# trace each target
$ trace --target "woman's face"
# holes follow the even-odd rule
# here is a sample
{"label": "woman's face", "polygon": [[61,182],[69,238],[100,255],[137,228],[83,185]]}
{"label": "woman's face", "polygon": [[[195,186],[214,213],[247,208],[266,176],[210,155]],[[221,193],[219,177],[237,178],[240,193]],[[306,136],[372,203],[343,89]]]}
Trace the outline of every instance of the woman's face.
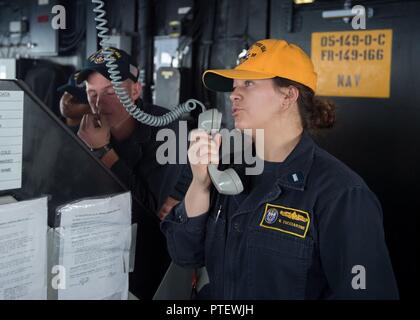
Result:
{"label": "woman's face", "polygon": [[235,123],[235,128],[240,129],[264,129],[271,125],[276,117],[280,116],[281,111],[281,107],[284,97],[280,90],[274,87],[274,83],[272,79],[252,80],[241,80],[235,79],[233,82],[233,90],[230,95],[230,99],[232,103],[232,113]]}

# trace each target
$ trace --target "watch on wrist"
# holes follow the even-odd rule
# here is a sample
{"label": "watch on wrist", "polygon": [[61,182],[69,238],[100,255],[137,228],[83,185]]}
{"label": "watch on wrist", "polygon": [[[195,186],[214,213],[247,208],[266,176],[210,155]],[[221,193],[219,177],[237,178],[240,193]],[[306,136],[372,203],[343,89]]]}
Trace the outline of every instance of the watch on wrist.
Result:
{"label": "watch on wrist", "polygon": [[94,155],[96,157],[99,159],[101,159],[106,153],[112,149],[112,147],[110,143],[107,144],[100,148],[94,149],[92,148],[90,149],[91,151]]}

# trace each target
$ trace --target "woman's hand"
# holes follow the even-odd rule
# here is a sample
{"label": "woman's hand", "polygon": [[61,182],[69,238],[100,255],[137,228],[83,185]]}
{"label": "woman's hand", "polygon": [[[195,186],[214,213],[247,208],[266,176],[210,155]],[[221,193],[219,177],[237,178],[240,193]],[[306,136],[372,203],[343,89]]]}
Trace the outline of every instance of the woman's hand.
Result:
{"label": "woman's hand", "polygon": [[210,188],[211,180],[207,169],[209,164],[218,164],[219,160],[219,151],[221,140],[221,136],[218,132],[214,137],[214,139],[205,131],[201,129],[198,129],[191,131],[190,139],[191,143],[188,152],[188,156],[193,176],[192,184],[204,190]]}

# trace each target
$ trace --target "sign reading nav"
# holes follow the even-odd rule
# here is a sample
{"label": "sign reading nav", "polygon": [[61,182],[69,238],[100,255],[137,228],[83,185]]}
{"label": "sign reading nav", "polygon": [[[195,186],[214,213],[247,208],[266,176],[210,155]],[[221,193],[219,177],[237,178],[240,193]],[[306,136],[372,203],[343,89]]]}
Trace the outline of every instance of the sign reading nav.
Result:
{"label": "sign reading nav", "polygon": [[311,58],[318,76],[317,91],[317,95],[328,96],[364,97],[381,98],[389,98],[390,94],[391,61],[392,43],[392,29],[384,29],[382,30],[354,31],[334,32],[318,32],[312,33],[311,46]]}
{"label": "sign reading nav", "polygon": [[22,178],[22,155],[23,133],[23,111],[24,95],[23,91],[0,91],[0,191],[3,190],[16,189],[21,188]]}

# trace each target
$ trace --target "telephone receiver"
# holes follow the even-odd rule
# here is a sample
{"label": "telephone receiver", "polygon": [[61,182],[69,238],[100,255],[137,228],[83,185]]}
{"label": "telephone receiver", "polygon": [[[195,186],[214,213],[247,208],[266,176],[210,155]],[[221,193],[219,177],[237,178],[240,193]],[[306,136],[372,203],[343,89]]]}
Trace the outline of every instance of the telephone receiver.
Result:
{"label": "telephone receiver", "polygon": [[[235,195],[241,193],[243,190],[243,185],[240,178],[236,172],[231,168],[229,168],[223,171],[218,170],[216,164],[208,164],[208,171],[212,182],[216,188],[219,193],[227,195]],[[198,129],[204,129],[209,135],[215,131],[219,131],[221,126],[222,114],[216,109],[210,109],[201,113],[198,118]]]}

